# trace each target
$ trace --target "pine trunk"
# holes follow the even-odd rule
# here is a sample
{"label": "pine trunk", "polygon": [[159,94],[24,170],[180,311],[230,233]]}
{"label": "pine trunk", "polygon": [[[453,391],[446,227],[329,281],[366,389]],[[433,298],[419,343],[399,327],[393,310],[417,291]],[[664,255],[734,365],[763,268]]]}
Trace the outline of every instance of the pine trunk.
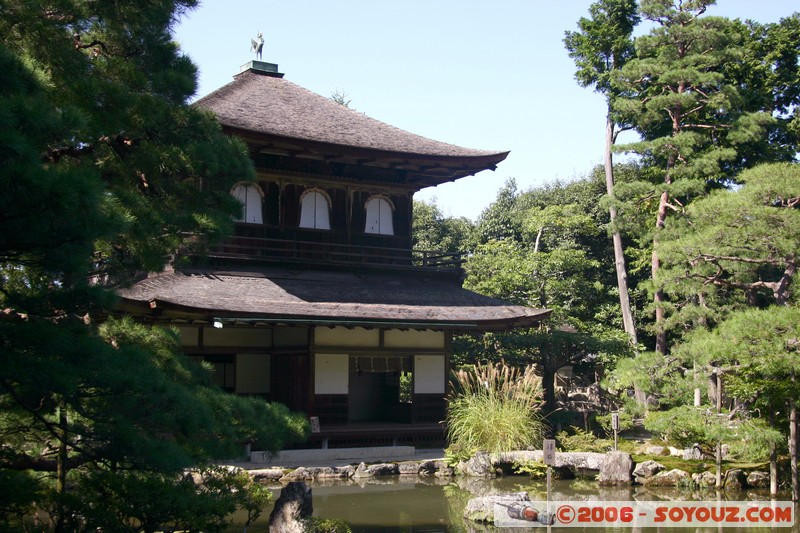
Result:
{"label": "pine trunk", "polygon": [[[669,197],[669,193],[665,191],[661,194],[656,222],[656,231],[653,238],[653,248],[651,260],[651,271],[652,279],[655,280],[660,269],[660,259],[657,248],[659,231],[665,226]],[[664,326],[665,313],[663,305],[665,298],[663,291],[657,288],[654,294],[655,320],[656,322],[656,340],[655,351],[660,354],[666,355],[667,341]]]}
{"label": "pine trunk", "polygon": [[[624,329],[630,338],[634,348],[638,343],[633,316],[630,304],[626,266],[621,235],[616,227],[617,211],[613,204],[609,207],[610,221],[613,231],[612,237],[620,305]],[[607,193],[613,203],[614,195],[614,185],[613,162],[611,148],[613,144],[614,130],[615,124],[609,116],[606,126],[605,149],[604,159],[605,177]]]}
{"label": "pine trunk", "polygon": [[[778,486],[778,449],[776,443],[772,442],[770,445],[770,454],[769,458],[770,462],[770,495],[771,499],[777,498]],[[770,412],[770,427],[775,427],[775,417],[774,412]]]}
{"label": "pine trunk", "polygon": [[59,442],[57,454],[56,490],[57,504],[56,518],[54,527],[54,531],[58,533],[66,531],[64,502],[66,491],[67,461],[68,457],[67,436],[67,427],[68,423],[65,405],[59,406],[59,426],[58,430]]}
{"label": "pine trunk", "polygon": [[797,503],[800,499],[800,481],[798,477],[797,444],[798,443],[797,424],[797,402],[793,399],[790,400],[789,421],[789,439],[790,469],[792,493],[792,500]]}

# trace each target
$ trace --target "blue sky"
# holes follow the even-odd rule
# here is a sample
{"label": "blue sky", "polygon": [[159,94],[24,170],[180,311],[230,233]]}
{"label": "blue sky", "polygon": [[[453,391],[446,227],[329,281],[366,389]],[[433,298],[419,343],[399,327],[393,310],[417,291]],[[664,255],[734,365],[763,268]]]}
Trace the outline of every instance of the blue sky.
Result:
{"label": "blue sky", "polygon": [[[242,64],[254,58],[248,45],[260,30],[266,39],[262,60],[277,63],[287,79],[326,97],[337,91],[346,93],[353,108],[372,117],[420,135],[465,147],[512,152],[495,172],[488,171],[418,193],[416,198],[435,201],[446,215],[476,219],[508,178],[514,178],[522,191],[558,179],[564,181],[582,177],[602,161],[605,103],[601,96],[575,84],[573,63],[562,44],[564,30],[574,30],[579,17],[587,16],[591,0],[401,0],[324,0],[207,0],[181,18],[174,37],[200,69],[198,96],[203,96],[229,82]],[[800,8],[789,0],[720,0],[707,14],[774,22]]]}

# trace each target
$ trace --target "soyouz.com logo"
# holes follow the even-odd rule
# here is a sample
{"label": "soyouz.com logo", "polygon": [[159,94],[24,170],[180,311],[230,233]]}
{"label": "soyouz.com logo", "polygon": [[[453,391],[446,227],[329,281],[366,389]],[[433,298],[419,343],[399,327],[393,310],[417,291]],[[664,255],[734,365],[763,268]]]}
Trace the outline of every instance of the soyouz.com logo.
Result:
{"label": "soyouz.com logo", "polygon": [[499,527],[529,527],[543,525],[583,528],[590,527],[749,527],[792,527],[795,522],[795,509],[792,502],[782,501],[675,501],[668,502],[653,501],[516,501],[512,502],[496,502],[494,506],[494,524]]}

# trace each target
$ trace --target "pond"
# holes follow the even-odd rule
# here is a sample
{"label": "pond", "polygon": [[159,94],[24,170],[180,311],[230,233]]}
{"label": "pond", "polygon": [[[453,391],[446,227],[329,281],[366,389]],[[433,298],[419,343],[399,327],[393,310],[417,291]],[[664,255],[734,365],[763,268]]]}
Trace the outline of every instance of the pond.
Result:
{"label": "pond", "polygon": [[[396,476],[378,480],[372,479],[367,482],[312,483],[314,515],[325,518],[335,518],[348,522],[354,533],[445,533],[480,531],[494,531],[492,527],[469,529],[470,524],[461,517],[470,498],[492,492],[528,491],[532,500],[544,500],[546,496],[546,483],[526,476],[510,476],[489,480],[469,478],[444,479],[415,477],[409,480]],[[705,500],[717,500],[716,491],[667,488],[601,488],[592,480],[554,480],[550,500],[567,501],[625,501],[658,500],[662,501]],[[733,501],[769,500],[769,493],[760,490],[721,494],[721,499]],[[716,531],[763,532],[765,528],[661,528],[672,533]],[[248,528],[248,533],[267,533],[267,518],[271,510],[266,510],[257,523]],[[504,529],[503,531],[548,531],[542,525],[538,530],[531,528]],[[774,531],[800,531],[800,525],[793,528],[781,528]],[[632,531],[632,528],[612,528],[608,531]],[[602,528],[586,528],[586,531],[599,533]],[[655,528],[643,528],[635,531],[660,531]],[[240,526],[232,528],[231,532],[243,530]],[[276,487],[275,494],[276,499],[281,488]]]}

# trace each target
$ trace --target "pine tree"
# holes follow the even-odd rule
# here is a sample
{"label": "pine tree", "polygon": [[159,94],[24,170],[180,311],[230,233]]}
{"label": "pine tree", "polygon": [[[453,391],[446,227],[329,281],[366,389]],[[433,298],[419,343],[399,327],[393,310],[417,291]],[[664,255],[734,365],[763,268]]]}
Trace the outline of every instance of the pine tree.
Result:
{"label": "pine tree", "polygon": [[259,441],[268,450],[304,435],[305,423],[282,406],[226,395],[212,386],[207,372],[191,366],[179,352],[175,334],[111,317],[114,286],[129,283],[140,273],[160,270],[177,251],[204,245],[228,231],[239,206],[228,193],[233,182],[254,175],[245,146],[223,134],[214,117],[186,103],[196,88],[196,68],[178,49],[171,37],[171,25],[195,1],[58,1],[1,0],[0,9],[0,237],[0,484],[13,483],[17,491],[0,491],[0,522],[11,528],[14,517],[36,506],[52,514],[54,530],[68,531],[83,498],[104,500],[92,478],[114,479],[120,472],[158,475],[177,483],[182,468],[240,449],[244,442]]}

